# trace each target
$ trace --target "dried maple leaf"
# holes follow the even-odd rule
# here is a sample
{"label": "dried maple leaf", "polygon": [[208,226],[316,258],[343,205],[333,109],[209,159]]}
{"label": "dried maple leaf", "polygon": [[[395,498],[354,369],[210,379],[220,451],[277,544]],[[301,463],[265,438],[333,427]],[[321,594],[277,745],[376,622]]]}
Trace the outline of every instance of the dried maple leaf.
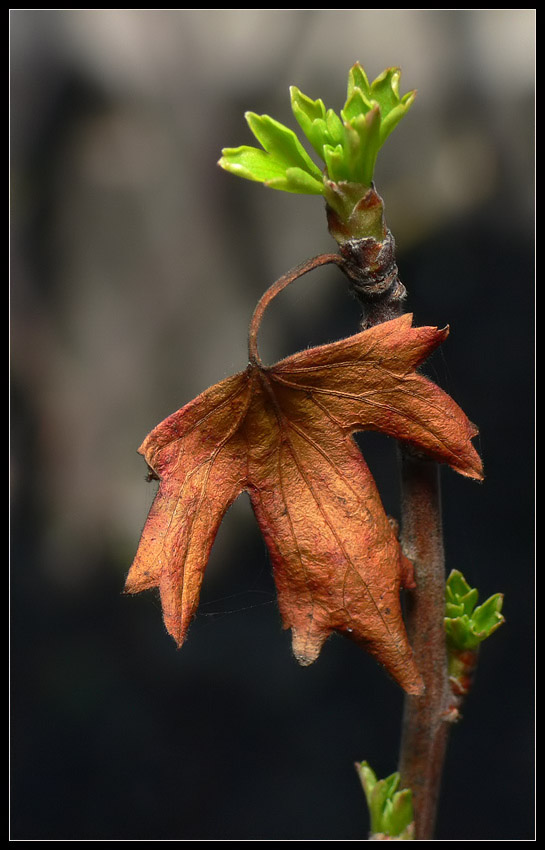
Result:
{"label": "dried maple leaf", "polygon": [[315,661],[326,638],[334,631],[345,633],[372,653],[408,693],[421,693],[422,684],[404,628],[399,597],[400,586],[414,586],[411,563],[405,558],[381,502],[375,482],[351,434],[372,428],[411,444],[431,457],[470,477],[481,478],[481,462],[470,440],[478,432],[451,398],[415,369],[446,338],[448,331],[430,327],[412,328],[412,315],[404,315],[343,340],[298,353],[266,368],[257,356],[256,335],[265,307],[286,283],[286,277],[268,291],[256,309],[250,331],[250,362],[246,370],[212,387],[153,429],[139,449],[160,482],[125,589],[132,593],[159,586],[166,628],[180,646],[197,608],[203,574],[217,530],[228,506],[246,489],[270,553],[283,625],[292,630],[294,655],[303,666]]}

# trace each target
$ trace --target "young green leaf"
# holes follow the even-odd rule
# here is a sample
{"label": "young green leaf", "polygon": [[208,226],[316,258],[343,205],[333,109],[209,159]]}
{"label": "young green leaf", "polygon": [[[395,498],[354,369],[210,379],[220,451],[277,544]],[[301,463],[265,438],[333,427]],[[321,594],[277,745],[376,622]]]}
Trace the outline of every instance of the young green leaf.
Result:
{"label": "young green leaf", "polygon": [[378,780],[374,772],[366,761],[355,764],[358,772],[366,798],[370,815],[371,834],[373,838],[387,838],[401,840],[411,840],[414,836],[414,816],[412,800],[412,791],[408,789],[398,790],[400,783],[400,774],[396,772],[382,780]]}
{"label": "young green leaf", "polygon": [[503,595],[499,593],[493,595],[480,606],[476,606],[478,599],[478,589],[471,588],[460,571],[453,570],[447,579],[446,590],[446,608],[445,627],[449,649],[454,652],[474,650],[504,622],[504,618],[501,612],[503,601]]}
{"label": "young green leaf", "polygon": [[365,97],[364,93],[359,88],[355,88],[352,92],[340,114],[342,119],[345,123],[349,123],[358,117],[366,114],[378,104]]}
{"label": "young green leaf", "polygon": [[303,93],[295,86],[290,86],[290,92],[292,111],[302,130],[319,157],[323,157],[323,145],[331,143],[326,121],[326,109],[321,99],[314,101]]}
{"label": "young green leaf", "polygon": [[219,163],[225,170],[247,179],[263,183],[270,187],[293,193],[312,194],[322,194],[324,189],[321,171],[310,158],[296,136],[294,132],[268,116],[260,116],[247,112],[246,117],[251,130],[262,145],[262,149],[244,145],[237,148],[225,148]]}
{"label": "young green leaf", "polygon": [[284,164],[285,168],[300,168],[320,181],[322,177],[321,171],[308,155],[293,131],[266,115],[260,116],[248,111],[245,116],[251,130],[266,151],[278,161]]}
{"label": "young green leaf", "polygon": [[[327,195],[328,203],[334,203],[338,193],[328,191],[327,182],[360,184],[365,189],[371,187],[378,150],[412,104],[416,92],[411,92],[400,99],[399,92],[400,71],[396,68],[386,69],[370,86],[363,67],[357,63],[349,71],[346,101],[338,116],[332,109],[327,109],[321,99],[314,100],[294,86],[289,87],[293,114],[305,136],[317,155],[324,161],[326,168],[325,175],[310,157],[293,131],[271,117],[248,112],[246,118],[253,133],[262,146],[263,151],[245,146],[224,149],[219,164],[230,172],[284,191]],[[300,170],[290,176],[287,172],[293,168]],[[300,171],[308,176],[303,178]]]}
{"label": "young green leaf", "polygon": [[365,93],[370,94],[370,88],[367,76],[363,68],[359,62],[356,62],[349,72],[347,90],[347,100],[349,100],[355,88],[359,88]]}
{"label": "young green leaf", "polygon": [[241,146],[237,148],[224,149],[220,163],[222,167],[232,173],[250,180],[261,182],[267,184],[273,180],[286,178],[286,167],[282,161],[262,150],[249,146]]}

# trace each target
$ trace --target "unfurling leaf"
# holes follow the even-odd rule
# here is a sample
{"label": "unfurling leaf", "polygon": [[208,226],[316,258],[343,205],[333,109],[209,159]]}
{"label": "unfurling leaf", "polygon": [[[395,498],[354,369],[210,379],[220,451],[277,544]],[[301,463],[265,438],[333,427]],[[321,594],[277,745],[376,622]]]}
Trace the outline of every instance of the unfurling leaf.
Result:
{"label": "unfurling leaf", "polygon": [[411,91],[400,98],[399,87],[401,72],[399,68],[388,68],[370,84],[362,66],[357,62],[349,71],[346,101],[338,116],[332,109],[327,109],[321,99],[313,100],[294,86],[290,87],[291,106],[295,118],[316,153],[326,164],[325,176],[308,154],[296,135],[292,130],[269,116],[247,112],[245,116],[252,133],[262,146],[262,150],[248,145],[223,149],[219,165],[229,172],[283,191],[310,194],[324,194],[328,200],[332,200],[327,181],[357,183],[369,188],[372,184],[374,168],[378,152],[386,139],[412,105],[417,92]]}
{"label": "unfurling leaf", "polygon": [[[377,430],[404,441],[469,477],[481,478],[481,462],[470,441],[477,431],[452,399],[415,369],[446,338],[448,331],[429,327],[414,328],[408,314],[337,342],[309,349],[265,368],[254,349],[248,369],[215,385],[156,427],[139,449],[160,482],[125,589],[132,593],[159,586],[166,628],[180,646],[197,609],[202,578],[217,530],[228,507],[242,491],[247,491],[270,554],[284,627],[292,630],[294,655],[302,665],[313,663],[331,632],[345,633],[372,654],[408,693],[421,693],[422,684],[404,628],[399,596],[401,586],[414,586],[412,572],[384,510],[374,480],[351,434],[359,430]],[[259,323],[254,315],[254,336]]]}
{"label": "unfurling leaf", "polygon": [[503,603],[503,594],[497,593],[490,597],[481,605],[476,606],[478,599],[478,589],[470,587],[462,573],[457,570],[452,570],[447,580],[446,587],[446,615],[444,620],[447,639],[447,645],[450,651],[457,652],[476,649],[480,643],[496,631],[505,621],[501,611]]}
{"label": "unfurling leaf", "polygon": [[[480,644],[494,633],[506,621],[501,612],[503,604],[503,594],[497,593],[490,597],[481,605],[477,606],[479,594],[477,589],[470,586],[461,572],[457,570],[452,570],[446,583],[445,627],[449,678],[452,690],[459,703],[468,694],[472,687],[478,659]],[[458,705],[454,704],[454,720],[459,718]]]}
{"label": "unfurling leaf", "polygon": [[401,780],[400,772],[394,773],[384,779],[378,780],[374,772],[366,761],[355,764],[365,794],[370,816],[371,840],[384,840],[388,839],[403,840],[414,840],[414,813],[412,797],[412,790],[405,788],[398,791]]}

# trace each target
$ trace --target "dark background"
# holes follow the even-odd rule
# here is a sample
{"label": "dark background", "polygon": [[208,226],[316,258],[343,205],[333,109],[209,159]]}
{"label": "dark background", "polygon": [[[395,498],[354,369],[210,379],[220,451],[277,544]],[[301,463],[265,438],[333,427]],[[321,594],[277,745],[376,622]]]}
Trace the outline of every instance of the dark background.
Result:
{"label": "dark background", "polygon": [[[388,65],[402,66],[401,92],[417,87],[418,99],[380,155],[376,179],[398,247],[398,262],[416,324],[451,325],[451,336],[430,364],[430,373],[478,425],[487,480],[481,485],[442,471],[447,567],[461,569],[483,595],[504,591],[506,623],[483,648],[475,686],[450,742],[437,829],[437,839],[521,840],[533,837],[534,643],[534,10],[17,10],[11,12],[11,693],[12,839],[357,840],[366,837],[369,819],[352,762],[366,758],[382,777],[396,769],[403,695],[370,658],[345,639],[332,638],[313,667],[300,669],[291,655],[289,635],[281,630],[266,552],[246,497],[239,498],[222,523],[207,572],[199,612],[181,652],[165,633],[155,593],[124,597],[122,589],[154,491],[136,449],[151,427],[210,385],[245,366],[247,325],[258,297],[280,274],[309,256],[336,249],[326,230],[322,199],[270,191],[227,174],[216,166],[222,147],[254,142],[242,116],[245,110],[268,113],[293,127],[288,92],[290,84],[340,110],[349,67],[359,59],[372,79]],[[337,269],[321,269],[294,285],[274,303],[261,332],[261,350],[269,361],[303,347],[355,332],[360,314]],[[399,516],[395,448],[380,435],[365,434],[360,442],[391,514]]]}

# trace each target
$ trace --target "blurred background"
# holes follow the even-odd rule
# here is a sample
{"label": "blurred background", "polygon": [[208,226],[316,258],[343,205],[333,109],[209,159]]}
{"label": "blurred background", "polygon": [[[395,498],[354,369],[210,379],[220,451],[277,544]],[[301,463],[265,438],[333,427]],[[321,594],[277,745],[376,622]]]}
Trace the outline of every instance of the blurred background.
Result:
{"label": "blurred background", "polygon": [[[157,595],[122,596],[122,589],[155,489],[136,450],[152,427],[210,385],[246,366],[246,328],[259,295],[281,274],[307,257],[336,248],[327,231],[321,198],[278,193],[226,174],[216,166],[222,147],[253,143],[243,112],[267,113],[295,128],[289,104],[289,84],[339,110],[344,103],[348,68],[360,60],[371,80],[389,65],[402,67],[401,93],[418,88],[418,99],[379,156],[376,180],[398,248],[398,262],[416,324],[451,325],[451,335],[427,370],[477,424],[487,480],[481,485],[442,471],[447,567],[460,569],[484,597],[502,590],[506,623],[483,648],[475,686],[450,742],[437,829],[437,839],[519,840],[533,837],[534,715],[534,10],[17,10],[11,11],[11,839],[352,840],[367,838],[368,816],[352,762],[366,758],[382,777],[396,769],[403,695],[370,658],[345,639],[332,638],[312,668],[298,668],[280,623],[267,555],[246,497],[238,499],[222,523],[205,578],[200,609],[181,652],[164,631]],[[360,314],[338,270],[327,267],[299,281],[274,303],[261,330],[261,351],[269,362],[307,345],[326,342],[356,332]],[[399,516],[395,449],[387,438],[366,433],[359,440],[391,515]]]}

